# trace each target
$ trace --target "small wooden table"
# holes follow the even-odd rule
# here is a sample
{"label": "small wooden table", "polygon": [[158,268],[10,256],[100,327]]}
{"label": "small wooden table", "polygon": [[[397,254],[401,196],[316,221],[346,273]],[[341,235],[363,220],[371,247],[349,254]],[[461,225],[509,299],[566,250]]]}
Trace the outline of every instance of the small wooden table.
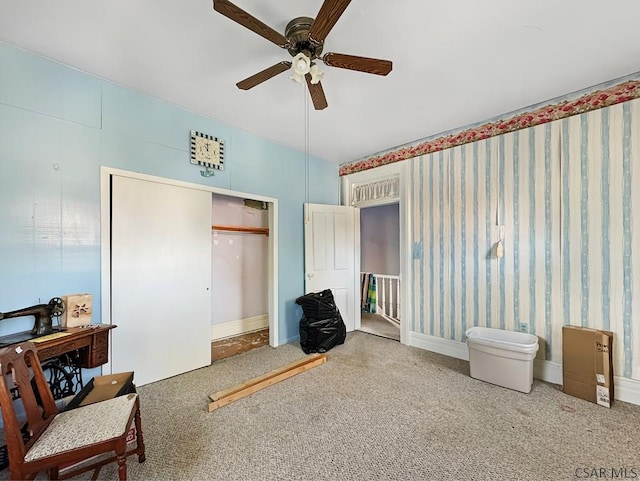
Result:
{"label": "small wooden table", "polygon": [[29,341],[35,344],[41,362],[77,350],[79,354],[79,368],[94,368],[108,362],[109,331],[117,325],[93,324],[87,327],[78,327],[70,328],[40,337],[33,336],[27,331],[0,337],[0,349],[17,343]]}

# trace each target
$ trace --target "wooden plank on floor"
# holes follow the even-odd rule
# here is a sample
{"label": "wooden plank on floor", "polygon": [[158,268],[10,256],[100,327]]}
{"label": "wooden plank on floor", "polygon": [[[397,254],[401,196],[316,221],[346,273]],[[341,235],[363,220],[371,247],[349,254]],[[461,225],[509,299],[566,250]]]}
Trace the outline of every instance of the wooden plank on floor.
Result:
{"label": "wooden plank on floor", "polygon": [[264,375],[256,377],[245,382],[210,395],[212,401],[209,405],[208,410],[210,412],[256,392],[269,386],[293,376],[325,363],[327,359],[327,354],[313,354],[301,359],[293,362],[281,368],[272,371]]}

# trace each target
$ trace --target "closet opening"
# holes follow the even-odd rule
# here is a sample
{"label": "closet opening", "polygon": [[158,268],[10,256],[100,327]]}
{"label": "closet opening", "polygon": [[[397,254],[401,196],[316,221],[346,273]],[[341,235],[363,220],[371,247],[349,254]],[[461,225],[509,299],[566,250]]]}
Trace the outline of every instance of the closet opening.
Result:
{"label": "closet opening", "polygon": [[261,201],[213,193],[212,198],[211,276],[213,283],[211,302],[212,319],[211,324],[211,362],[269,344],[268,268],[269,246],[269,203]]}
{"label": "closet opening", "polygon": [[239,334],[262,331],[270,346],[278,347],[278,199],[105,167],[101,167],[101,317],[103,323],[118,326],[111,333],[109,361],[103,367],[103,374],[136,370],[136,384],[140,386],[210,365],[212,340],[223,340]]}

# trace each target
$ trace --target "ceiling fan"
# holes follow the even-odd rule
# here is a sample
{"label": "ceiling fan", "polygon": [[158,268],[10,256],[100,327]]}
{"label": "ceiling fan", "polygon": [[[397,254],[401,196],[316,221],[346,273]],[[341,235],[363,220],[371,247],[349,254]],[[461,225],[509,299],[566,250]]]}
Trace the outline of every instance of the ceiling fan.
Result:
{"label": "ceiling fan", "polygon": [[392,61],[335,53],[322,53],[325,39],[352,0],[324,0],[322,5],[315,19],[308,17],[296,17],[286,25],[284,36],[237,6],[228,0],[213,0],[214,10],[249,29],[282,48],[287,49],[291,56],[294,57],[293,61],[282,61],[237,83],[238,88],[248,90],[279,74],[291,69],[293,74],[291,78],[301,83],[303,78],[305,78],[315,110],[322,110],[328,106],[320,80],[322,75],[314,61],[321,60],[325,65],[379,75],[387,75],[392,69]]}

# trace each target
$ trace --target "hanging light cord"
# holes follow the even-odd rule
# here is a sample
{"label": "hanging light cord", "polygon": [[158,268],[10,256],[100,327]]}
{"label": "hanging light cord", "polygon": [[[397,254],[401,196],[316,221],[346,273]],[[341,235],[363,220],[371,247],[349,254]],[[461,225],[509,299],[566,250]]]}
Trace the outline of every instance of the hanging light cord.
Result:
{"label": "hanging light cord", "polygon": [[[309,96],[306,91],[306,84],[303,90],[303,94],[305,98],[305,121],[304,126],[305,158],[305,204],[309,204],[310,192],[310,169],[309,165],[310,161],[309,156]],[[305,223],[309,221],[307,212],[306,216]],[[309,210],[305,208],[305,211]]]}
{"label": "hanging light cord", "polygon": [[310,178],[309,165],[310,161],[309,154],[309,97],[306,93],[306,88],[305,91],[305,153],[306,177],[306,202],[309,203],[309,196]]}

